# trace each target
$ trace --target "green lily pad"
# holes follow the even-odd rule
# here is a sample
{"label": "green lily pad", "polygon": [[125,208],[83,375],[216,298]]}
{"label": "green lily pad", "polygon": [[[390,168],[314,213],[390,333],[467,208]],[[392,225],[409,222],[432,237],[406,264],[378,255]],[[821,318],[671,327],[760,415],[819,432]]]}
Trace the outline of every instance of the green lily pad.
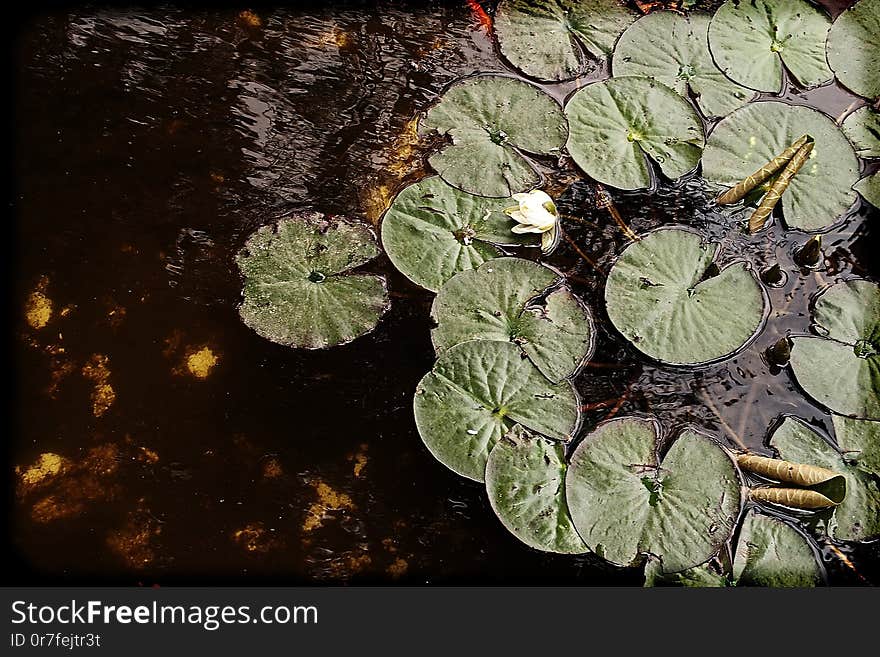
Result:
{"label": "green lily pad", "polygon": [[723,588],[729,586],[725,576],[716,572],[709,564],[704,564],[676,573],[664,573],[660,561],[650,560],[646,563],[644,587],[656,587],[673,586],[689,588]]}
{"label": "green lily pad", "polygon": [[512,65],[527,75],[540,80],[557,81],[573,78],[582,73],[582,56],[577,45],[581,46],[594,58],[603,59],[610,54],[619,36],[638,16],[622,2],[615,0],[502,0],[498,5],[494,20],[494,28],[500,51]]}
{"label": "green lily pad", "polygon": [[728,0],[717,11],[711,21],[708,32],[709,46],[716,63],[729,78],[742,85],[758,91],[780,93],[783,88],[785,68],[790,72],[801,87],[810,88],[830,81],[834,76],[825,59],[825,41],[831,22],[826,14],[803,0]]}
{"label": "green lily pad", "polygon": [[874,99],[880,96],[880,67],[878,67],[876,54],[880,49],[880,0],[860,0],[840,15],[833,24],[827,38],[827,60],[840,82],[853,92],[869,99]]}
{"label": "green lily pad", "polygon": [[613,420],[601,425],[584,439],[573,452],[566,480],[567,501],[576,529],[589,548],[604,559],[619,565],[633,565],[643,554],[661,560],[663,572],[678,572],[702,564],[715,555],[732,533],[741,503],[741,483],[733,460],[713,439],[692,429],[683,430],[662,459],[659,455],[659,424],[653,420],[632,417]]}
{"label": "green lily pad", "polygon": [[793,336],[790,359],[792,371],[799,384],[809,396],[834,412],[846,416],[880,420],[880,287],[866,280],[854,279],[830,286],[816,298],[813,309],[813,320],[816,330],[821,336]]}
{"label": "green lily pad", "polygon": [[[547,378],[554,382],[573,376],[592,353],[594,345],[594,329],[592,316],[588,308],[562,284],[562,280],[556,272],[540,264],[518,258],[499,258],[483,264],[477,269],[456,275],[440,291],[433,303],[431,314],[437,325],[432,332],[432,340],[438,355],[455,345],[468,340],[493,340],[515,343]],[[547,291],[546,297],[537,298]]]}
{"label": "green lily pad", "polygon": [[487,491],[491,506],[505,527],[523,543],[538,550],[567,554],[582,554],[588,550],[574,528],[566,504],[564,484],[566,469],[564,446],[534,436],[516,424],[509,433],[496,444],[489,455],[485,476]]}
{"label": "green lily pad", "polygon": [[511,199],[497,200],[471,195],[448,185],[439,176],[433,176],[407,187],[398,194],[384,216],[381,228],[382,243],[390,260],[398,270],[415,283],[432,291],[436,291],[456,273],[476,268],[488,260],[504,255],[498,246],[517,245],[539,245],[539,238],[533,234],[518,235],[511,232],[512,220],[502,211],[517,204]]}
{"label": "green lily pad", "polygon": [[809,159],[793,178],[780,200],[786,225],[790,228],[808,231],[827,229],[838,222],[855,201],[855,194],[851,188],[859,175],[859,163],[852,146],[832,119],[814,109],[778,102],[756,102],[735,111],[719,123],[710,134],[703,156],[703,177],[723,188],[731,187],[753,173],[806,133],[816,141]]}
{"label": "green lily pad", "polygon": [[556,101],[535,86],[511,78],[496,76],[477,76],[462,80],[447,90],[438,103],[431,108],[419,124],[420,131],[435,131],[448,137],[452,142],[428,158],[430,165],[449,184],[468,193],[490,197],[507,197],[533,188],[541,182],[541,176],[529,161],[523,157],[523,153],[546,156],[559,155],[567,137],[566,120],[561,108]]}
{"label": "green lily pad", "polygon": [[590,84],[577,91],[567,102],[565,109],[570,129],[567,150],[579,167],[595,180],[620,189],[631,190],[651,187],[653,180],[649,159],[657,164],[666,177],[676,179],[693,170],[698,164],[704,144],[703,128],[697,113],[689,103],[671,88],[646,76],[625,76]]}
{"label": "green lily pad", "polygon": [[706,37],[711,16],[704,13],[694,13],[686,16],[670,11],[655,11],[641,18],[626,30],[616,45],[612,61],[613,76],[639,75],[651,77],[667,85],[685,97],[691,92],[696,96],[696,102],[706,116],[723,116],[745,104],[755,97],[756,93],[733,82],[720,71],[713,61]]}
{"label": "green lily pad", "polygon": [[851,423],[847,429],[849,433],[844,436],[843,454],[803,421],[793,417],[786,417],[783,422],[774,432],[769,443],[786,460],[823,467],[839,473],[846,479],[846,495],[842,502],[832,509],[825,529],[829,536],[838,540],[870,540],[880,535],[880,472],[873,457],[864,458],[850,450],[875,444],[877,424],[864,421]]}
{"label": "green lily pad", "polygon": [[813,587],[822,582],[822,571],[814,553],[806,538],[786,522],[751,510],[745,517],[739,535],[733,563],[733,576],[737,586],[782,587]]}
{"label": "green lily pad", "polygon": [[880,114],[868,106],[864,106],[849,114],[843,122],[841,127],[843,131],[853,144],[859,157],[867,158],[880,157]]}
{"label": "green lily pad", "polygon": [[571,383],[552,384],[524,357],[517,346],[508,342],[474,340],[451,347],[440,356],[433,369],[418,384],[414,400],[414,411],[417,428],[426,446],[439,461],[457,473],[474,480],[483,481],[488,455],[497,442],[516,423],[533,432],[554,440],[568,442],[576,432],[580,423],[579,399]]}
{"label": "green lily pad", "polygon": [[244,323],[263,337],[277,343],[300,348],[315,349],[347,343],[372,330],[390,306],[384,277],[368,274],[352,274],[351,270],[368,262],[380,253],[375,237],[369,227],[337,218],[329,219],[319,213],[307,212],[279,221],[275,226],[263,226],[249,237],[244,247],[235,258],[244,278],[243,299],[239,311]]}
{"label": "green lily pad", "polygon": [[853,187],[866,201],[875,207],[880,208],[880,172],[876,172],[858,181]]}
{"label": "green lily pad", "polygon": [[609,273],[604,294],[609,318],[620,333],[645,355],[662,362],[678,365],[696,365],[724,359],[734,354],[755,337],[763,325],[768,305],[764,291],[750,265],[744,261],[735,262],[718,271],[714,261],[720,247],[716,244],[705,244],[698,233],[675,228],[663,228],[646,234],[623,251]]}

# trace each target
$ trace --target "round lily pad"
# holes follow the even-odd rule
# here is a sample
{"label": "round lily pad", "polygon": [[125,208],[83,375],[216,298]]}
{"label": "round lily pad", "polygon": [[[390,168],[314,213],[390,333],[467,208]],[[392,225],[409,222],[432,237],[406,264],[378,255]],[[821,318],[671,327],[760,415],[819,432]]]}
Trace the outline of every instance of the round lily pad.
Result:
{"label": "round lily pad", "polygon": [[483,264],[479,268],[456,275],[440,291],[433,303],[431,314],[437,325],[432,332],[432,340],[438,354],[455,345],[468,340],[493,340],[515,343],[543,374],[553,382],[572,377],[592,353],[594,346],[593,318],[587,306],[564,286],[558,274],[544,265],[518,258],[499,258]]}
{"label": "round lily pad", "polygon": [[880,67],[877,62],[877,53],[880,49],[880,0],[860,0],[844,12],[836,19],[829,32],[827,39],[827,60],[840,82],[850,90],[866,98],[873,99],[880,96]]}
{"label": "round lily pad", "polygon": [[874,458],[862,456],[865,447],[869,447],[877,437],[876,423],[864,421],[853,421],[841,445],[842,453],[803,421],[793,417],[787,417],[772,435],[769,444],[777,450],[781,457],[789,461],[819,466],[840,473],[846,480],[846,495],[842,502],[832,509],[825,529],[830,537],[840,540],[870,540],[880,535],[880,471]]}
{"label": "round lily pad", "polygon": [[731,187],[753,173],[806,133],[816,141],[809,159],[794,176],[780,201],[786,226],[808,232],[826,229],[837,223],[855,201],[855,194],[851,188],[859,174],[859,163],[852,146],[832,119],[813,109],[774,101],[753,103],[737,110],[721,121],[710,134],[703,156],[703,177],[724,188]]}
{"label": "round lily pad", "polygon": [[516,424],[509,433],[496,444],[489,455],[485,477],[488,496],[493,510],[507,529],[526,545],[539,550],[567,554],[581,554],[588,551],[575,530],[570,517],[565,497],[564,479],[567,467],[563,445],[534,436]]}
{"label": "round lily pad", "polygon": [[683,96],[693,93],[700,108],[706,116],[723,116],[745,104],[755,96],[755,92],[738,85],[723,74],[714,63],[708,45],[707,32],[711,16],[704,13],[693,13],[687,16],[670,11],[655,11],[641,18],[626,30],[615,47],[612,63],[613,76],[639,75],[651,77],[669,86]]}
{"label": "round lily pad", "polygon": [[655,162],[666,177],[676,179],[693,170],[698,164],[704,143],[703,128],[697,113],[685,99],[664,84],[645,76],[625,76],[589,84],[575,93],[565,106],[570,128],[567,150],[580,168],[595,180],[620,189],[632,190],[650,187],[653,181],[649,160]]}
{"label": "round lily pad", "polygon": [[381,229],[382,242],[388,256],[396,268],[415,283],[435,292],[456,273],[475,268],[488,260],[503,254],[496,246],[515,245],[538,245],[540,239],[532,234],[517,235],[511,232],[512,220],[502,211],[517,204],[511,199],[488,199],[463,192],[447,184],[439,176],[433,176],[407,187],[398,194],[384,216]]}
{"label": "round lily pad", "polygon": [[431,108],[419,124],[420,131],[436,131],[452,141],[429,158],[430,165],[449,184],[469,193],[490,197],[507,197],[533,188],[541,182],[541,176],[529,161],[523,157],[523,153],[546,156],[559,155],[567,136],[566,118],[557,102],[537,87],[515,79],[497,76],[476,76],[459,81],[446,91],[438,103]]}
{"label": "round lily pad", "polygon": [[717,11],[711,21],[708,32],[709,46],[716,63],[727,76],[740,84],[758,91],[781,93],[784,81],[784,68],[789,71],[801,87],[808,88],[830,81],[834,76],[825,59],[825,39],[832,22],[825,13],[803,0],[728,0]]}
{"label": "round lily pad", "polygon": [[867,202],[880,209],[880,172],[876,172],[858,181],[853,187]]}
{"label": "round lily pad", "polygon": [[817,335],[793,336],[790,359],[791,369],[798,383],[808,395],[834,412],[842,415],[859,418],[880,419],[880,288],[874,283],[859,278],[831,285],[817,297],[813,307],[813,321]]}
{"label": "round lily pad", "polygon": [[552,384],[524,357],[517,346],[508,342],[474,340],[457,345],[447,350],[439,357],[433,369],[418,384],[414,399],[414,411],[417,428],[426,446],[439,461],[457,473],[474,480],[483,481],[488,455],[500,438],[516,423],[531,431],[551,439],[566,442],[576,433],[580,422],[579,399],[571,383]]}
{"label": "round lily pad", "polygon": [[669,586],[692,588],[723,588],[728,586],[727,578],[722,574],[718,573],[707,563],[675,573],[664,573],[660,562],[652,559],[646,562],[644,587],[671,587]]}
{"label": "round lily pad", "polygon": [[370,274],[355,274],[350,271],[368,262],[379,254],[376,238],[367,226],[313,212],[305,212],[280,221],[275,225],[263,226],[249,237],[244,247],[235,258],[244,278],[243,299],[239,311],[244,323],[263,337],[277,343],[300,348],[315,349],[347,343],[372,330],[390,306],[384,277]]}
{"label": "round lily pad", "polygon": [[620,565],[632,565],[644,554],[660,560],[664,572],[679,572],[705,562],[713,556],[731,535],[741,505],[740,480],[732,459],[713,439],[692,429],[683,430],[662,459],[659,455],[659,424],[653,420],[632,417],[613,420],[601,425],[584,439],[573,453],[566,479],[567,502],[577,531],[590,549],[610,562]]}
{"label": "round lily pad", "polygon": [[636,19],[637,15],[619,0],[502,0],[498,5],[494,20],[494,28],[500,51],[512,65],[527,75],[541,80],[556,81],[573,78],[581,73],[583,56],[578,46],[582,46],[593,58],[603,59],[610,54],[619,35]]}
{"label": "round lily pad", "polygon": [[867,158],[880,157],[880,114],[867,105],[858,109],[847,116],[841,126],[843,131],[853,144],[859,157]]}
{"label": "round lily pad", "polygon": [[762,326],[768,310],[766,295],[750,265],[742,261],[734,262],[719,271],[714,262],[720,246],[716,244],[705,244],[698,233],[676,228],[663,228],[646,234],[623,251],[609,272],[605,290],[606,306],[609,318],[620,333],[644,354],[658,361],[676,365],[696,365],[724,359],[734,354],[755,337]]}
{"label": "round lily pad", "polygon": [[799,531],[784,521],[751,510],[744,518],[738,540],[733,563],[733,576],[737,586],[784,587],[803,588],[817,586],[823,579],[822,570],[808,541]]}
{"label": "round lily pad", "polygon": [[832,423],[834,427],[836,440],[839,449],[849,464],[861,469],[868,473],[880,473],[880,422],[850,418],[832,414]]}

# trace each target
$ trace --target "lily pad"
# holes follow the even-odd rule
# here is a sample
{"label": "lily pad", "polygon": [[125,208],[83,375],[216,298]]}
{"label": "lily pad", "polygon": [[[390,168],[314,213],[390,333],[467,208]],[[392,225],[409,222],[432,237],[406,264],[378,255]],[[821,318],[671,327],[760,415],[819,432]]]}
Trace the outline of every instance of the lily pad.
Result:
{"label": "lily pad", "polygon": [[[849,451],[842,453],[799,418],[787,417],[774,432],[769,443],[784,459],[815,465],[839,472],[846,480],[846,497],[839,505],[824,513],[828,515],[826,530],[829,536],[838,540],[869,540],[880,535],[880,471],[872,458],[859,458],[859,454]],[[855,446],[868,446],[876,436],[876,424],[862,421],[848,426],[849,433],[844,439],[846,446],[841,449],[851,450]]]}
{"label": "lily pad", "polygon": [[880,96],[880,67],[878,67],[876,55],[880,48],[880,0],[860,0],[844,12],[836,19],[829,32],[827,39],[827,60],[840,82],[853,92],[869,99],[874,99]]}
{"label": "lily pad", "polygon": [[880,114],[867,105],[858,109],[847,116],[841,126],[843,131],[853,144],[859,157],[866,158],[880,157]]}
{"label": "lily pad", "polygon": [[660,561],[650,560],[645,565],[645,587],[654,587],[675,586],[689,588],[723,588],[728,586],[727,578],[723,575],[718,573],[708,564],[704,564],[675,573],[664,573]]}
{"label": "lily pad", "polygon": [[451,347],[440,356],[433,369],[418,384],[414,400],[414,409],[416,424],[423,441],[437,459],[455,472],[471,479],[483,481],[488,455],[497,442],[517,423],[527,429],[550,439],[567,442],[575,435],[580,423],[579,399],[571,383],[552,384],[524,357],[517,346],[508,342],[474,340]]}
{"label": "lily pad", "polygon": [[875,207],[880,208],[880,172],[876,172],[858,181],[853,187],[866,201]]}
{"label": "lily pad", "polygon": [[581,554],[588,551],[575,530],[570,517],[565,497],[564,479],[567,467],[563,445],[533,436],[516,424],[509,433],[495,445],[489,456],[485,475],[487,491],[491,506],[505,527],[523,543],[538,550],[567,554]]}
{"label": "lily pad", "polygon": [[708,32],[709,46],[716,63],[728,77],[742,85],[758,91],[781,93],[784,81],[784,68],[789,71],[801,87],[810,88],[830,81],[834,76],[825,59],[825,40],[832,22],[825,13],[803,0],[728,0],[717,11],[711,21]]}
{"label": "lily pad", "polygon": [[831,285],[816,298],[813,308],[813,321],[817,335],[792,336],[790,363],[795,379],[808,395],[835,413],[856,418],[880,419],[880,288],[874,283],[859,278]]}
{"label": "lily pad", "polygon": [[460,81],[447,90],[438,103],[431,108],[419,124],[420,131],[435,131],[448,137],[452,142],[428,158],[430,165],[449,184],[469,193],[490,197],[507,197],[533,188],[541,182],[541,175],[522,154],[527,153],[542,156],[558,156],[566,140],[567,130],[565,116],[557,102],[537,87],[515,79],[497,76],[476,76]]}
{"label": "lily pad", "polygon": [[837,415],[831,415],[837,444],[848,463],[857,467],[868,473],[880,474],[880,422],[848,418]]}
{"label": "lily pad", "polygon": [[663,572],[679,572],[705,562],[716,554],[732,533],[741,504],[740,479],[732,459],[713,439],[692,429],[683,430],[662,459],[659,454],[659,426],[656,421],[631,417],[613,420],[601,425],[584,439],[573,453],[566,480],[567,501],[576,529],[589,548],[604,559],[619,565],[633,565],[642,554],[661,560]]}
{"label": "lily pad", "polygon": [[554,383],[573,376],[592,353],[594,346],[594,328],[592,315],[587,307],[564,286],[558,274],[544,265],[518,258],[499,258],[483,264],[479,268],[456,275],[440,291],[433,303],[431,314],[437,325],[432,332],[432,340],[438,354],[455,345],[468,340],[493,340],[515,343],[543,374]]}
{"label": "lily pad", "polygon": [[782,587],[797,588],[813,587],[822,582],[822,570],[808,541],[802,534],[786,522],[751,510],[745,517],[739,535],[733,563],[733,576],[737,586]]}
{"label": "lily pad", "polygon": [[651,187],[653,179],[649,161],[655,162],[666,177],[676,179],[693,170],[698,164],[704,144],[703,128],[697,113],[689,103],[671,88],[646,76],[625,76],[589,84],[575,93],[567,103],[565,109],[570,129],[567,150],[579,167],[595,180],[620,189],[632,190]]}
{"label": "lily pad", "polygon": [[716,244],[705,244],[698,233],[676,228],[663,228],[646,234],[623,251],[609,272],[605,292],[606,306],[609,318],[620,333],[644,354],[658,361],[676,365],[698,365],[730,357],[755,337],[762,326],[768,310],[766,295],[750,265],[742,261],[734,262],[719,271],[714,263],[720,247]]}
{"label": "lily pad", "polygon": [[372,330],[390,306],[384,277],[370,274],[355,274],[350,271],[368,262],[379,254],[376,238],[368,227],[336,217],[328,218],[319,213],[306,212],[261,228],[249,237],[244,247],[235,258],[244,278],[243,299],[239,311],[244,323],[263,337],[277,343],[300,348],[315,349],[347,343]]}
{"label": "lily pad", "polygon": [[581,73],[583,56],[578,46],[597,59],[603,59],[610,54],[619,35],[636,19],[637,15],[619,0],[502,0],[498,5],[494,20],[494,28],[500,51],[512,65],[527,75],[540,80],[557,81],[573,78]]}
{"label": "lily pad", "polygon": [[859,175],[859,163],[852,146],[832,119],[813,109],[772,101],[753,103],[737,110],[721,121],[710,134],[703,156],[703,174],[706,179],[724,188],[731,187],[751,174],[803,135],[809,134],[815,141],[810,158],[791,180],[780,201],[786,225],[790,228],[808,231],[824,230],[837,223],[856,200],[852,187]]}
{"label": "lily pad", "polygon": [[756,94],[732,81],[722,73],[714,63],[709,49],[707,36],[710,14],[694,13],[686,16],[670,11],[655,11],[641,18],[626,30],[616,45],[612,61],[612,71],[615,76],[638,75],[651,77],[667,85],[686,98],[689,91],[695,95],[697,104],[706,116],[723,116],[749,102]]}
{"label": "lily pad", "polygon": [[461,191],[447,184],[438,176],[433,176],[407,187],[399,193],[384,216],[381,229],[382,243],[390,260],[398,270],[415,283],[435,292],[456,273],[476,268],[488,260],[501,256],[503,252],[496,247],[510,245],[538,245],[540,239],[534,235],[518,235],[511,232],[512,221],[503,211],[516,203],[510,199],[498,200],[475,196]]}

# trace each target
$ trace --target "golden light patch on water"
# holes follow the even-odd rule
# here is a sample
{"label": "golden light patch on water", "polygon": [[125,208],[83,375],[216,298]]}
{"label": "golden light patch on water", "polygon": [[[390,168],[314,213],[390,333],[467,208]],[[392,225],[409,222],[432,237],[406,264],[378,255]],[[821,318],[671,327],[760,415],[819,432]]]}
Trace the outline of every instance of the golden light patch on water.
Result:
{"label": "golden light patch on water", "polygon": [[392,579],[396,579],[406,574],[410,564],[405,559],[398,557],[386,568],[386,572]]}
{"label": "golden light patch on water", "polygon": [[199,379],[204,379],[208,377],[213,369],[219,363],[219,358],[210,347],[205,346],[189,354],[186,358],[185,363],[187,371],[193,376]]}
{"label": "golden light patch on water", "polygon": [[25,303],[25,318],[29,326],[34,329],[41,329],[47,326],[52,317],[53,309],[53,302],[47,295],[47,290],[49,283],[49,279],[45,276],[41,276],[37,283],[36,287],[30,293]]}
{"label": "golden light patch on water", "polygon": [[262,465],[262,476],[267,479],[274,479],[283,476],[283,469],[281,464],[276,458],[272,457],[264,461]]}
{"label": "golden light patch on water", "polygon": [[157,452],[151,449],[144,446],[140,446],[139,451],[138,460],[151,465],[159,462],[160,458]]}
{"label": "golden light patch on water", "polygon": [[18,480],[21,495],[48,479],[57,475],[63,471],[67,465],[66,460],[61,456],[54,453],[48,452],[40,455],[34,464],[26,468],[20,466],[16,466],[15,470]]}
{"label": "golden light patch on water", "polygon": [[372,563],[372,559],[368,553],[361,554],[349,554],[332,560],[325,564],[324,573],[329,579],[347,579],[366,570]]}
{"label": "golden light patch on water", "polygon": [[124,322],[127,312],[126,308],[112,301],[107,301],[107,312],[106,316],[108,324],[114,329],[119,327]]}
{"label": "golden light patch on water", "polygon": [[156,558],[156,548],[154,544],[156,537],[160,536],[162,531],[162,525],[143,505],[143,500],[140,499],[138,509],[129,513],[123,526],[115,530],[111,530],[106,539],[107,546],[132,569],[141,569],[153,563]]}
{"label": "golden light patch on water", "polygon": [[273,534],[272,530],[267,530],[263,522],[248,523],[243,529],[236,530],[232,534],[233,541],[243,547],[245,551],[253,553],[267,553],[281,546],[281,541]]}
{"label": "golden light patch on water", "polygon": [[263,22],[259,15],[250,10],[242,10],[237,17],[237,21],[241,26],[252,29],[257,29],[263,26]]}
{"label": "golden light patch on water", "polygon": [[317,501],[311,504],[306,513],[302,526],[302,532],[307,533],[322,527],[330,512],[335,511],[349,512],[354,510],[355,506],[350,496],[333,488],[321,480],[311,482],[317,497]]}
{"label": "golden light patch on water", "polygon": [[368,463],[367,451],[369,446],[365,443],[360,445],[358,451],[347,456],[348,461],[353,462],[353,473],[356,478],[360,478]]}
{"label": "golden light patch on water", "polygon": [[53,495],[49,495],[35,502],[31,509],[31,517],[34,522],[42,524],[46,524],[60,519],[74,517],[80,514],[84,510],[84,506],[79,500],[58,498]]}
{"label": "golden light patch on water", "polygon": [[93,354],[81,370],[83,376],[94,384],[91,396],[92,412],[95,417],[101,417],[110,409],[116,400],[116,393],[109,381],[111,373],[108,364],[110,359],[104,354]]}
{"label": "golden light patch on water", "polygon": [[378,225],[381,217],[388,208],[394,195],[393,189],[386,184],[377,183],[362,188],[360,195],[361,206],[368,221],[374,225]]}

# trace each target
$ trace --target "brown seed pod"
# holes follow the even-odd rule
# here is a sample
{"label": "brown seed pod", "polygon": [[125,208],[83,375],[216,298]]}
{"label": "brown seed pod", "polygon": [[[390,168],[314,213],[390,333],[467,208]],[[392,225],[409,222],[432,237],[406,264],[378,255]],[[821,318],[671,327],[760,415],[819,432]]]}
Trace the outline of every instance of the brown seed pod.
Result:
{"label": "brown seed pod", "polygon": [[756,210],[749,219],[749,232],[753,233],[763,228],[774,207],[786,190],[791,180],[807,160],[814,146],[813,139],[808,137],[806,143],[796,152],[776,179]]}
{"label": "brown seed pod", "polygon": [[841,502],[835,501],[815,490],[798,488],[758,487],[749,490],[749,498],[755,501],[771,503],[799,509],[817,509],[834,507]]}
{"label": "brown seed pod", "polygon": [[736,458],[737,463],[742,469],[762,475],[779,481],[807,487],[825,483],[841,475],[833,471],[817,466],[796,463],[749,454],[739,454]]}
{"label": "brown seed pod", "polygon": [[717,204],[729,204],[734,203],[742,199],[754,189],[766,181],[786,165],[798,151],[811,138],[807,135],[803,135],[782,152],[745,179],[716,198]]}

